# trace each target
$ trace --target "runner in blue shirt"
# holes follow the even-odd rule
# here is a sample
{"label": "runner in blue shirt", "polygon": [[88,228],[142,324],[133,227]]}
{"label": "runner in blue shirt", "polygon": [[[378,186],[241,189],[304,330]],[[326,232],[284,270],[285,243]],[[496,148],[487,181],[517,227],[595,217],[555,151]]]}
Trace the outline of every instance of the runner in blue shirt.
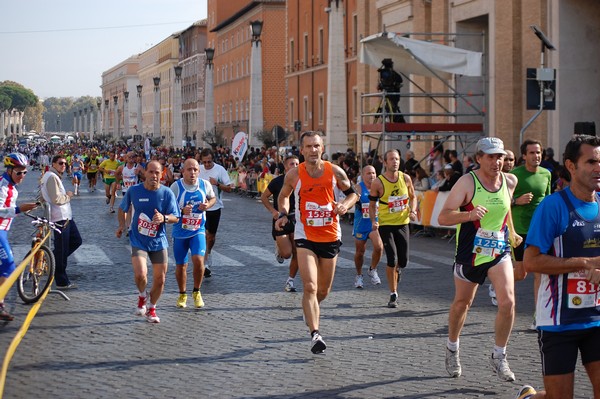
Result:
{"label": "runner in blue shirt", "polygon": [[[118,219],[119,225],[115,235],[120,238],[126,228],[125,221],[125,216],[131,205],[134,207],[133,226],[129,237],[132,249],[132,261],[135,281],[139,291],[138,305],[136,311],[137,315],[146,315],[147,321],[153,323],[159,323],[160,319],[156,314],[156,305],[163,291],[168,265],[167,241],[165,223],[177,223],[180,215],[175,196],[170,189],[160,184],[160,177],[162,173],[162,165],[156,161],[152,161],[147,164],[145,172],[145,181],[128,189],[119,207]],[[149,294],[150,300],[147,307],[147,257],[149,257],[153,267],[153,283]]]}
{"label": "runner in blue shirt", "polygon": [[524,385],[517,398],[572,398],[574,393],[574,375],[579,351],[584,366],[592,383],[596,398],[600,395],[600,307],[600,198],[597,192],[600,188],[600,138],[594,136],[578,135],[573,137],[567,145],[564,154],[564,163],[571,176],[571,186],[544,199],[534,213],[527,236],[524,265],[528,272],[542,273],[536,308],[536,320],[544,380],[546,392],[536,393],[532,387]]}
{"label": "runner in blue shirt", "polygon": [[197,160],[189,158],[183,163],[182,178],[175,181],[170,187],[176,197],[178,208],[182,210],[180,220],[174,225],[172,233],[173,237],[173,248],[176,264],[176,277],[180,293],[177,302],[177,307],[182,308],[187,307],[187,296],[186,289],[188,254],[191,250],[191,257],[193,265],[193,298],[195,307],[200,308],[205,305],[200,292],[205,267],[204,260],[206,249],[205,225],[206,221],[206,211],[216,203],[216,196],[209,181],[198,178],[200,168]]}

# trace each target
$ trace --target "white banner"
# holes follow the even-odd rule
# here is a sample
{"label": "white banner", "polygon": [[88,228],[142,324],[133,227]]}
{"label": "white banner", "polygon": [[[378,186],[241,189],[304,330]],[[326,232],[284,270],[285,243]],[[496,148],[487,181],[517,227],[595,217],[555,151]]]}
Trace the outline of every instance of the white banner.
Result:
{"label": "white banner", "polygon": [[242,160],[248,148],[248,137],[246,133],[239,131],[235,136],[233,140],[231,153],[238,161]]}

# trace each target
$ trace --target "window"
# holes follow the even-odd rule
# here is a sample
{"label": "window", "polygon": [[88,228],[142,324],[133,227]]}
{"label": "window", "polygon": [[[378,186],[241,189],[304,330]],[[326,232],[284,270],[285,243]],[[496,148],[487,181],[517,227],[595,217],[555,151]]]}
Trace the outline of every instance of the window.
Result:
{"label": "window", "polygon": [[308,97],[306,95],[303,99],[304,106],[303,113],[303,117],[304,125],[307,126],[308,126],[309,118],[309,113],[308,109],[309,105]]}
{"label": "window", "polygon": [[321,65],[324,61],[324,33],[323,28],[320,28],[319,31],[318,36],[319,34],[318,41],[319,39],[318,56],[316,61],[316,65]]}
{"label": "window", "polygon": [[318,98],[318,121],[319,125],[323,125],[324,119],[324,112],[325,114],[324,105],[324,95],[323,93],[319,93]]}
{"label": "window", "polygon": [[294,99],[290,99],[289,106],[289,110],[288,114],[290,115],[290,124],[293,126],[294,121],[296,120],[295,117],[295,108]]}
{"label": "window", "polygon": [[230,100],[229,107],[229,122],[232,122],[233,120],[233,104]]}
{"label": "window", "polygon": [[290,40],[290,51],[289,60],[290,72],[296,71],[295,70],[295,58],[294,39]]}
{"label": "window", "polygon": [[236,101],[235,106],[235,120],[238,121],[240,120],[239,115],[239,105],[238,101]]}
{"label": "window", "polygon": [[358,116],[358,107],[359,101],[357,88],[355,87],[354,87],[352,93],[353,91],[353,101],[352,108],[353,110],[352,115],[353,121],[355,121],[356,123]]}
{"label": "window", "polygon": [[352,42],[351,47],[352,53],[352,55],[356,55],[357,51],[358,43],[358,23],[357,14],[353,15],[353,21]]}
{"label": "window", "polygon": [[249,120],[249,100],[246,100],[245,118],[245,120]]}
{"label": "window", "polygon": [[304,35],[304,43],[303,62],[303,66],[305,69],[308,65],[309,49],[308,51],[309,44],[308,39],[308,35],[306,32]]}

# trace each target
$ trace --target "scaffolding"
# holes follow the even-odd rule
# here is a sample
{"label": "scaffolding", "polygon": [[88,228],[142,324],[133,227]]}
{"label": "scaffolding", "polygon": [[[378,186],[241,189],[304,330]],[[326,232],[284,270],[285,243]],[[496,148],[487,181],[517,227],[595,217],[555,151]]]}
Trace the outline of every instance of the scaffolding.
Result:
{"label": "scaffolding", "polygon": [[[418,91],[407,93],[380,92],[361,94],[360,108],[361,126],[357,144],[362,148],[364,138],[376,139],[375,153],[388,148],[387,142],[397,143],[393,148],[398,148],[398,142],[405,142],[409,149],[412,143],[437,141],[442,144],[449,143],[460,153],[467,153],[485,133],[485,106],[486,102],[485,89],[485,76],[481,73],[477,76],[471,74],[482,82],[475,82],[480,91],[475,92],[471,89],[464,92],[458,89],[458,79],[465,79],[455,73],[446,73],[450,69],[437,69],[431,66],[408,46],[404,47],[400,42],[411,36],[443,37],[443,43],[456,42],[456,38],[462,36],[481,36],[483,50],[484,46],[484,33],[413,33],[398,35],[385,32],[376,36],[380,46],[373,54],[362,55],[361,62],[373,64],[375,57],[398,55],[398,59],[401,66],[397,71]],[[407,123],[399,122],[400,116],[391,112],[386,103],[388,96],[398,95],[405,100],[424,98],[430,99],[437,110],[433,112],[401,112]],[[439,80],[447,91],[439,93],[428,92],[409,76],[417,74]],[[450,48],[437,44],[428,47],[429,56],[441,47]],[[383,42],[387,38],[394,42],[395,47]],[[362,46],[366,44],[371,37],[362,41]],[[407,61],[414,63],[407,66]],[[407,39],[413,42],[424,42]],[[424,43],[432,43],[430,39]],[[475,81],[470,81],[471,87]],[[422,162],[427,156],[418,161]],[[481,71],[485,70],[481,64]]]}

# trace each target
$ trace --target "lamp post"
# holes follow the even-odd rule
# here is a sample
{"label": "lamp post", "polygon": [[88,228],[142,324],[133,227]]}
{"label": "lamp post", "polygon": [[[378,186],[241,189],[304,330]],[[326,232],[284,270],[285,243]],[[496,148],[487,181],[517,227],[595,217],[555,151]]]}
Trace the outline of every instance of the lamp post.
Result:
{"label": "lamp post", "polygon": [[143,87],[142,85],[138,85],[136,86],[137,92],[137,111],[138,109],[137,116],[137,130],[138,134],[143,136],[142,117],[142,91]]}
{"label": "lamp post", "polygon": [[153,77],[154,87],[154,109],[153,126],[153,130],[152,135],[154,136],[161,137],[160,124],[160,77]]}
{"label": "lamp post", "polygon": [[124,94],[124,103],[123,107],[124,119],[124,135],[129,137],[130,133],[130,120],[129,105],[128,96],[129,98],[129,93],[128,91],[124,91],[123,96]]}
{"label": "lamp post", "polygon": [[[88,107],[85,107],[84,110],[83,123],[83,127],[81,132],[84,136],[88,129],[88,124],[87,117]],[[79,137],[78,133],[77,135],[76,133],[76,137]]]}
{"label": "lamp post", "polygon": [[56,127],[57,125],[57,131],[60,132],[60,114],[57,114]]}
{"label": "lamp post", "polygon": [[174,92],[173,99],[174,99],[173,112],[173,143],[171,143],[174,147],[183,146],[182,122],[181,85],[182,66],[178,65],[174,67],[175,76],[175,80],[173,88]]}
{"label": "lamp post", "polygon": [[114,102],[113,107],[113,137],[118,138],[119,136],[119,129],[118,100],[118,96],[116,95],[112,97]]}
{"label": "lamp post", "polygon": [[[97,125],[96,129],[94,133],[102,134],[101,133],[101,126],[102,128],[101,121],[101,108],[102,104],[101,100],[98,99],[97,102],[97,116],[96,125]],[[93,134],[90,138],[91,141],[93,141],[94,137],[93,138]]]}
{"label": "lamp post", "polygon": [[109,117],[109,100],[105,98],[104,105],[104,115],[103,119],[104,131],[105,139],[108,137],[109,133],[109,124],[110,126]]}
{"label": "lamp post", "polygon": [[251,68],[250,91],[250,102],[249,135],[249,145],[259,145],[256,133],[263,130],[263,107],[262,84],[262,50],[260,36],[262,32],[263,22],[258,20],[249,22],[252,36],[251,45]]}
{"label": "lamp post", "polygon": [[205,108],[204,131],[210,131],[212,132],[215,127],[214,118],[214,99],[213,70],[214,48],[205,48],[205,54],[206,58],[205,67]]}

